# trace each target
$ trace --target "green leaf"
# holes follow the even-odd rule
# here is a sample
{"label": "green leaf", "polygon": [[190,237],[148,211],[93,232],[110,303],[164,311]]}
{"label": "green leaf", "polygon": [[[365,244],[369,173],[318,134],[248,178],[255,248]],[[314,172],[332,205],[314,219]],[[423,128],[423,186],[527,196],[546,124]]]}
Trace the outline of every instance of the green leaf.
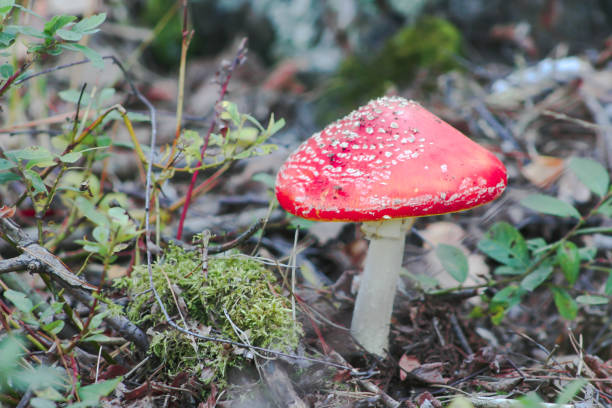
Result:
{"label": "green leaf", "polygon": [[581,295],[576,298],[576,302],[581,304],[594,305],[604,305],[609,303],[609,301],[608,297],[595,295]]}
{"label": "green leaf", "polygon": [[522,280],[520,286],[524,289],[528,291],[532,291],[542,284],[549,277],[553,270],[553,267],[549,265],[542,265],[526,276]]}
{"label": "green leaf", "polygon": [[4,184],[9,182],[12,181],[16,181],[21,179],[22,178],[18,175],[14,173],[10,172],[4,172],[0,173],[0,184]]}
{"label": "green leaf", "polygon": [[594,193],[601,197],[603,197],[608,191],[610,180],[607,170],[598,162],[592,159],[586,158],[579,158],[575,157],[569,160],[569,168],[573,171],[580,181]]}
{"label": "green leaf", "polygon": [[58,96],[64,101],[72,103],[77,104],[80,97],[81,105],[89,105],[91,101],[89,94],[84,93],[81,98],[80,92],[74,89],[70,89],[58,92]]}
{"label": "green leaf", "polygon": [[68,50],[82,53],[85,57],[89,59],[94,67],[99,69],[104,68],[104,61],[100,54],[92,49],[83,45],[74,43],[67,43],[59,45],[62,48]]}
{"label": "green leaf", "polygon": [[107,396],[111,393],[122,380],[124,378],[121,376],[113,379],[100,382],[88,385],[79,389],[78,390],[78,394],[81,400],[85,402],[92,401],[99,401],[100,398]]}
{"label": "green leaf", "polygon": [[5,170],[10,169],[16,167],[16,164],[8,160],[0,158],[0,170]]}
{"label": "green leaf", "polygon": [[572,320],[576,318],[578,308],[577,304],[565,290],[560,288],[551,288],[553,292],[554,300],[556,306],[559,312],[562,317],[568,320]]}
{"label": "green leaf", "polygon": [[517,399],[520,403],[520,408],[542,408],[544,401],[540,398],[536,392],[531,391],[525,395],[521,396]]}
{"label": "green leaf", "polygon": [[83,197],[80,196],[76,198],[75,203],[78,209],[91,221],[95,224],[101,226],[108,228],[110,228],[109,222],[108,218],[95,207],[90,201]]}
{"label": "green leaf", "polygon": [[522,268],[526,267],[529,261],[529,257],[526,243],[523,237],[518,230],[509,224],[504,222],[500,222],[492,226],[486,234],[484,238],[478,243],[478,249],[490,257],[501,263],[514,268]]}
{"label": "green leaf", "polygon": [[58,29],[56,33],[59,37],[67,41],[78,41],[82,39],[83,38],[83,34],[75,31],[62,29]]}
{"label": "green leaf", "polygon": [[8,64],[4,64],[0,66],[0,74],[3,78],[7,79],[14,74],[14,70],[12,65]]}
{"label": "green leaf", "polygon": [[578,249],[579,256],[581,261],[586,262],[592,261],[595,257],[597,253],[597,248],[593,247],[582,247]]}
{"label": "green leaf", "polygon": [[43,326],[42,327],[43,330],[50,333],[57,334],[63,329],[64,325],[64,321],[61,320],[57,320]]}
{"label": "green leaf", "polygon": [[30,405],[34,408],[54,408],[57,406],[56,403],[50,400],[42,398],[36,397],[34,398],[33,398],[29,401]]}
{"label": "green leaf", "polygon": [[112,338],[100,333],[90,335],[86,336],[81,340],[84,341],[95,342],[100,343],[104,343],[109,342],[113,340]]}
{"label": "green leaf", "polygon": [[52,37],[56,32],[56,31],[65,26],[76,20],[76,16],[60,15],[56,15],[52,19],[45,23],[44,28],[44,32]]}
{"label": "green leaf", "polygon": [[565,202],[553,197],[541,194],[533,194],[523,198],[520,202],[520,204],[532,210],[546,214],[562,217],[572,217],[580,219],[581,217],[577,209],[571,205]]}
{"label": "green leaf", "polygon": [[439,244],[436,248],[436,255],[440,261],[443,267],[454,279],[460,283],[463,283],[467,277],[468,273],[468,260],[464,253],[457,247],[445,244]]}
{"label": "green leaf", "polygon": [[3,31],[5,32],[0,32],[0,48],[5,48],[9,47],[15,42],[16,38],[16,34]]}
{"label": "green leaf", "polygon": [[[24,353],[25,348],[21,344],[21,338],[12,335],[8,335],[0,340],[0,367],[2,367],[0,378],[9,374],[17,368],[19,359]],[[0,390],[2,390],[2,381],[0,381]]]}
{"label": "green leaf", "polygon": [[494,269],[494,274],[499,275],[504,275],[508,276],[517,275],[521,275],[524,271],[523,269],[519,269],[504,265],[501,265]]}
{"label": "green leaf", "polygon": [[511,285],[504,288],[495,294],[491,300],[491,303],[496,304],[504,304],[508,308],[512,307],[520,303],[521,297],[526,293],[523,289],[515,285]]}
{"label": "green leaf", "polygon": [[36,193],[47,193],[47,188],[39,174],[37,172],[28,169],[23,171],[24,176],[29,180]]}
{"label": "green leaf", "polygon": [[608,279],[607,279],[604,291],[607,296],[612,296],[612,273],[609,273]]}
{"label": "green leaf", "polygon": [[572,285],[575,283],[579,273],[580,265],[581,261],[577,246],[573,242],[565,241],[558,247],[556,258],[564,274],[567,281]]}
{"label": "green leaf", "polygon": [[228,101],[222,101],[222,108],[225,110],[220,114],[221,119],[226,120],[231,120],[234,125],[239,127],[241,124],[241,120],[240,115],[238,111],[237,106],[235,103]]}
{"label": "green leaf", "polygon": [[612,217],[612,198],[611,198],[607,200],[597,208],[596,213],[601,214],[608,217]]}
{"label": "green leaf", "polygon": [[270,189],[274,189],[275,183],[275,177],[272,175],[267,173],[261,172],[262,173],[257,173],[253,175],[251,179],[254,181],[260,182],[261,183]]}
{"label": "green leaf", "polygon": [[557,397],[555,403],[558,404],[566,404],[573,400],[573,399],[588,382],[585,378],[580,378],[571,382],[564,387],[562,391]]}
{"label": "green leaf", "polygon": [[100,13],[83,19],[75,24],[72,29],[73,31],[84,34],[89,34],[94,33],[99,30],[95,29],[100,26],[104,22],[106,18],[106,13]]}
{"label": "green leaf", "polygon": [[3,17],[7,15],[10,11],[14,5],[15,1],[16,0],[0,0],[0,17]]}
{"label": "green leaf", "polygon": [[17,309],[24,313],[31,313],[34,307],[30,299],[26,297],[23,293],[9,289],[3,292],[3,296],[14,304]]}
{"label": "green leaf", "polygon": [[24,35],[31,36],[37,38],[45,39],[49,37],[44,33],[30,26],[22,25],[11,25],[6,28],[16,32]]}
{"label": "green leaf", "polygon": [[107,244],[109,239],[110,233],[109,229],[108,227],[99,225],[92,231],[92,235],[95,240],[99,243],[103,244]]}
{"label": "green leaf", "polygon": [[294,229],[299,228],[303,230],[306,230],[315,224],[316,221],[310,220],[305,219],[297,217],[291,217],[290,222],[289,229]]}
{"label": "green leaf", "polygon": [[24,160],[28,162],[26,167],[30,168],[36,165],[40,167],[47,167],[56,164],[54,160],[56,156],[44,147],[38,146],[31,146],[26,148],[18,150],[7,152],[6,155],[9,159],[13,159],[15,161]]}
{"label": "green leaf", "polygon": [[99,313],[98,313],[93,316],[90,323],[90,327],[92,330],[95,329],[100,326],[100,325],[103,321],[103,319],[110,313],[107,311]]}
{"label": "green leaf", "polygon": [[60,155],[60,160],[65,163],[73,163],[81,159],[83,153],[76,151],[73,152],[67,153],[61,156]]}

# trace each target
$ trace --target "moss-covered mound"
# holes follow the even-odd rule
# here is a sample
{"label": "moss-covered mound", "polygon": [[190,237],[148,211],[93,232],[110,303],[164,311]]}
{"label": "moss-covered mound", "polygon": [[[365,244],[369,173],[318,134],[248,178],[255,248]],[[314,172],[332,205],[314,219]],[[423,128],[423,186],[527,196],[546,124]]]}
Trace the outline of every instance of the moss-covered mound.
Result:
{"label": "moss-covered mound", "polygon": [[[293,349],[297,344],[300,333],[299,325],[294,323],[287,298],[281,295],[282,291],[276,284],[275,276],[258,261],[238,254],[208,258],[208,274],[203,271],[200,253],[187,251],[172,245],[160,260],[153,265],[154,283],[169,313],[177,323],[183,325],[179,310],[191,330],[206,335],[216,336],[244,343],[245,339],[239,337],[239,333],[246,337],[251,345],[285,351]],[[241,362],[241,350],[219,343],[191,338],[166,326],[164,317],[149,287],[149,278],[146,266],[135,267],[131,278],[124,278],[118,285],[127,286],[132,297],[127,312],[129,318],[143,327],[151,328],[155,332],[150,351],[165,362],[167,374],[172,375],[182,371],[192,372],[204,380],[222,381],[227,367]]]}

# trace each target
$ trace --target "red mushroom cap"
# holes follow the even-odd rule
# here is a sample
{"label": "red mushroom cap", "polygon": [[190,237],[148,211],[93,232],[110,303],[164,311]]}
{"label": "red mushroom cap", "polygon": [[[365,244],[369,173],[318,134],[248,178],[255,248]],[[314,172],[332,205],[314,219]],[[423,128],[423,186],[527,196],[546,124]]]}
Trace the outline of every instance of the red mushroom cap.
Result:
{"label": "red mushroom cap", "polygon": [[384,219],[440,214],[465,210],[488,202],[498,197],[505,189],[507,180],[506,169],[497,157],[413,101],[398,97],[384,97],[372,101],[317,133],[303,143],[287,160],[279,171],[276,182],[276,196],[281,206],[292,214],[307,219],[329,221],[372,221]]}

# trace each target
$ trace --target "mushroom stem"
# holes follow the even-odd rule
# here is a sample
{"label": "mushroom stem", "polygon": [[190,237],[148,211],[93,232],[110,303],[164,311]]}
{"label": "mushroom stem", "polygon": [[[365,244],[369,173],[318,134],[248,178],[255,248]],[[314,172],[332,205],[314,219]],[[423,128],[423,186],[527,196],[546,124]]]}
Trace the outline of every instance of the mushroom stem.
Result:
{"label": "mushroom stem", "polygon": [[362,229],[370,242],[360,283],[358,294],[356,298],[351,327],[351,332],[355,340],[369,352],[383,357],[388,346],[388,338],[396,288],[400,273],[403,256],[406,230],[410,228],[414,222],[414,218],[405,218],[362,223]]}

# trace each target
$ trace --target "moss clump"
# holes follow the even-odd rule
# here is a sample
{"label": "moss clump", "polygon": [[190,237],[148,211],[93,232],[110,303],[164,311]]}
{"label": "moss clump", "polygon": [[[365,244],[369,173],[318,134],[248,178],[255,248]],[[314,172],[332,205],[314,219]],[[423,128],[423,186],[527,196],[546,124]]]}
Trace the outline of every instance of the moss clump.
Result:
{"label": "moss clump", "polygon": [[418,70],[426,69],[433,75],[459,67],[454,57],[461,52],[461,34],[449,21],[433,17],[427,17],[420,20],[416,25],[402,29],[386,41],[381,51],[371,56],[365,52],[365,57],[360,55],[347,58],[341,65],[337,73],[332,80],[327,92],[322,99],[320,115],[323,122],[327,123],[370,99],[382,96],[391,85],[402,85],[411,81]]}
{"label": "moss clump", "polygon": [[[300,332],[293,322],[288,300],[281,295],[281,290],[275,285],[276,279],[272,273],[255,260],[237,254],[208,258],[208,276],[203,275],[199,253],[187,252],[177,246],[171,246],[160,260],[153,265],[154,284],[171,316],[179,323],[178,311],[168,281],[171,285],[189,327],[197,332],[206,333],[211,328],[213,335],[236,341],[244,342],[236,333],[232,324],[247,335],[250,345],[287,351],[296,347]],[[208,380],[222,381],[227,367],[239,363],[241,358],[234,348],[220,343],[196,339],[196,348],[190,338],[174,330],[166,330],[155,335],[152,341],[151,352],[164,361],[169,376],[185,370]],[[117,285],[127,287],[133,299],[128,308],[127,315],[133,322],[146,327],[156,327],[165,323],[165,319],[149,289],[149,279],[146,266],[135,267],[131,278],[125,278]],[[231,320],[226,317],[225,311]]]}

